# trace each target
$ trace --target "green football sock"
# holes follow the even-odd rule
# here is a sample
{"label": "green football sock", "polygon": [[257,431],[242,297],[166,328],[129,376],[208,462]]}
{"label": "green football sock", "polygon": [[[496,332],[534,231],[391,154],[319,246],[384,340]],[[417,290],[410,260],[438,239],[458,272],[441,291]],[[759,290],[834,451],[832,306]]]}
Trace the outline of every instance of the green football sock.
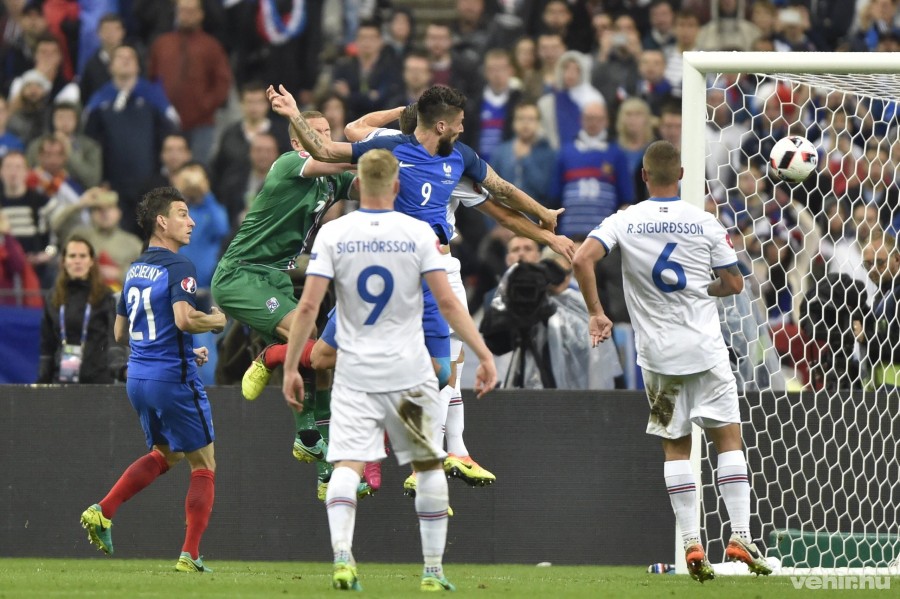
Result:
{"label": "green football sock", "polygon": [[304,379],[304,386],[303,409],[301,412],[293,412],[297,433],[308,430],[316,430],[316,407],[318,402],[316,400],[318,393],[315,391],[314,382],[309,380]]}

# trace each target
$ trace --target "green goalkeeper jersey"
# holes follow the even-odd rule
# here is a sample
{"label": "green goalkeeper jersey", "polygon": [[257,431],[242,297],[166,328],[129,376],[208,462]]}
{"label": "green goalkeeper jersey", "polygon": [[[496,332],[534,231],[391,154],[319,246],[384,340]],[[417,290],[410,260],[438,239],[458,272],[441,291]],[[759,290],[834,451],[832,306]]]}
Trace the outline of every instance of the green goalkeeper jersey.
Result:
{"label": "green goalkeeper jersey", "polygon": [[300,175],[309,155],[305,152],[291,151],[280,156],[273,164],[237,233],[223,256],[223,260],[261,265],[279,269],[289,268],[295,256],[307,248],[320,225],[322,217],[337,200],[347,199],[354,175],[350,173],[306,179]]}

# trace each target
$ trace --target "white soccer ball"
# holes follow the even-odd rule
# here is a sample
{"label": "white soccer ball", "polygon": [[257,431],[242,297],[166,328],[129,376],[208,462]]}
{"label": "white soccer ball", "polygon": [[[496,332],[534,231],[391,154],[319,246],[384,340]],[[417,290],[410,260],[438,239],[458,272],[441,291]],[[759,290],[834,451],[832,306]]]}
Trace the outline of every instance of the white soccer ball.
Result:
{"label": "white soccer ball", "polygon": [[790,183],[799,183],[806,179],[816,168],[818,163],[818,156],[816,148],[808,139],[798,136],[791,136],[780,139],[773,147],[770,154],[770,165],[775,178]]}

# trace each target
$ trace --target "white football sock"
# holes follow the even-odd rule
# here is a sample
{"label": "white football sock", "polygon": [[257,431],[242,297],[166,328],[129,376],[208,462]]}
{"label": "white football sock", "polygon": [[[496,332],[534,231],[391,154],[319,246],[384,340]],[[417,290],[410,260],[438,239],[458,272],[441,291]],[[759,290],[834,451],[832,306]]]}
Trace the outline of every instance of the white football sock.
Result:
{"label": "white football sock", "polygon": [[446,421],[445,431],[447,443],[447,452],[462,457],[470,455],[468,451],[463,439],[463,432],[465,427],[464,418],[464,406],[461,394],[461,376],[464,365],[464,361],[457,362],[456,371],[457,378],[455,386],[451,389],[451,393]]}
{"label": "white football sock", "polygon": [[666,485],[677,522],[680,528],[685,547],[700,541],[699,520],[697,509],[697,493],[695,480],[689,459],[664,462],[664,473]]}
{"label": "white football sock", "polygon": [[420,531],[425,568],[425,574],[432,575],[439,578],[443,576],[442,565],[442,558],[445,549],[448,525],[448,518],[449,496],[446,476],[442,469],[436,469],[418,472],[415,505],[420,525]]}
{"label": "white football sock", "polygon": [[328,485],[326,497],[326,507],[335,562],[342,561],[352,563],[352,542],[355,524],[357,501],[357,488],[361,478],[354,470],[348,467],[340,467],[334,469]]}
{"label": "white football sock", "polygon": [[743,451],[735,450],[722,453],[718,455],[717,481],[719,492],[724,502],[729,515],[732,532],[747,542],[751,542],[749,526],[750,516],[750,487],[746,461]]}

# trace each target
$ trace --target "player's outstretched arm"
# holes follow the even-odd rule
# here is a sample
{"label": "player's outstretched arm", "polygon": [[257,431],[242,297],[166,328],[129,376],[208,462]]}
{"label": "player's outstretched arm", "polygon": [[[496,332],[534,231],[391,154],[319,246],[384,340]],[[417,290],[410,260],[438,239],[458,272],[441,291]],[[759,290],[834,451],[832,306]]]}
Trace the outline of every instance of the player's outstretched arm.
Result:
{"label": "player's outstretched arm", "polygon": [[282,389],[285,400],[291,408],[299,412],[303,407],[304,386],[299,371],[300,356],[307,339],[312,335],[320,305],[329,285],[329,280],[323,277],[309,274],[306,278],[301,299],[295,312],[288,337],[288,346],[283,367],[284,372]]}
{"label": "player's outstretched arm", "polygon": [[174,317],[176,326],[182,331],[193,334],[198,334],[208,332],[220,332],[224,329],[226,322],[226,316],[216,306],[212,307],[209,314],[197,310],[186,301],[177,301],[173,306]]}
{"label": "player's outstretched arm", "polygon": [[406,106],[401,106],[391,109],[371,112],[346,125],[344,130],[344,134],[348,141],[353,142],[361,141],[373,131],[399,119]]}
{"label": "player's outstretched arm", "polygon": [[541,227],[551,232],[555,231],[558,215],[563,212],[564,208],[552,210],[542,205],[512,184],[506,181],[495,172],[492,167],[488,166],[486,176],[482,184],[497,200],[514,210],[530,215],[540,221]]}
{"label": "player's outstretched arm", "polygon": [[609,338],[612,332],[612,321],[606,316],[599,298],[596,276],[594,268],[595,264],[606,255],[605,247],[597,239],[588,237],[576,253],[573,262],[573,271],[581,291],[590,316],[589,329],[591,341],[593,347]]}
{"label": "player's outstretched arm", "polygon": [[708,295],[715,297],[723,297],[738,294],[743,290],[744,282],[743,276],[737,265],[732,265],[728,267],[715,270],[717,277],[708,287]]}
{"label": "player's outstretched arm", "polygon": [[478,210],[494,219],[497,223],[511,231],[518,236],[526,237],[535,241],[540,244],[551,247],[555,252],[566,257],[570,262],[574,259],[575,251],[575,243],[566,236],[553,234],[553,232],[538,226],[520,212],[515,211],[491,199],[490,199],[476,206]]}
{"label": "player's outstretched arm", "polygon": [[306,151],[316,159],[325,162],[350,162],[352,157],[351,144],[344,142],[335,142],[329,139],[324,139],[313,129],[302,115],[293,97],[282,84],[277,91],[271,84],[267,90],[267,96],[275,112],[289,120],[292,132],[297,138]]}
{"label": "player's outstretched arm", "polygon": [[479,398],[496,386],[497,378],[496,368],[490,351],[485,344],[466,308],[461,304],[451,288],[445,271],[438,270],[425,273],[424,277],[438,304],[439,309],[456,334],[472,348],[480,362],[476,372],[476,381],[475,390]]}

